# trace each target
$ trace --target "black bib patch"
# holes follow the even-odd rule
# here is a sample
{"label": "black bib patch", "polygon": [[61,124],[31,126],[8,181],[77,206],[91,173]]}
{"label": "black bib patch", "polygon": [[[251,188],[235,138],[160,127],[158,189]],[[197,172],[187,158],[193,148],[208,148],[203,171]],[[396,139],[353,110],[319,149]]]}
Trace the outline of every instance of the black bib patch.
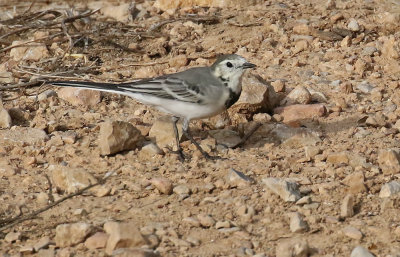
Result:
{"label": "black bib patch", "polygon": [[233,104],[237,102],[240,96],[241,92],[237,93],[236,93],[231,89],[229,89],[229,97],[225,103],[225,105],[226,109],[227,109],[233,105]]}

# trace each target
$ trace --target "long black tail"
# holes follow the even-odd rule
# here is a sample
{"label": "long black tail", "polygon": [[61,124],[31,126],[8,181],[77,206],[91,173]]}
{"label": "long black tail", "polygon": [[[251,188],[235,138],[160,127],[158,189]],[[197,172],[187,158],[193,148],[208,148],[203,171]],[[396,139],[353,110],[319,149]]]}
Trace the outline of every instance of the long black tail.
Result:
{"label": "long black tail", "polygon": [[119,93],[125,91],[119,88],[118,87],[119,84],[111,83],[105,83],[77,81],[52,81],[47,83],[55,86],[66,87],[72,87],[83,88],[101,91]]}

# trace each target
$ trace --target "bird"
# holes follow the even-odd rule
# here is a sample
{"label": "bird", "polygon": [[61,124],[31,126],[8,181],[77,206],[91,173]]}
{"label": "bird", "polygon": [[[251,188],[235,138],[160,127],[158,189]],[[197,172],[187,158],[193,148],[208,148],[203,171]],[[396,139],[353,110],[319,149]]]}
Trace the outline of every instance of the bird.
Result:
{"label": "bird", "polygon": [[236,54],[220,55],[211,66],[189,68],[187,70],[171,74],[164,75],[152,78],[141,79],[122,83],[110,83],[75,81],[49,81],[48,84],[63,87],[74,87],[114,93],[131,97],[144,104],[152,106],[172,116],[174,134],[179,158],[182,162],[186,157],[179,142],[179,135],[177,127],[178,120],[182,119],[182,134],[191,141],[206,159],[217,159],[221,158],[217,156],[212,156],[205,152],[192,136],[189,131],[189,125],[190,121],[214,116],[224,111],[234,104],[239,99],[242,89],[242,76],[247,69],[251,69],[256,67],[256,65],[247,61],[244,57]]}

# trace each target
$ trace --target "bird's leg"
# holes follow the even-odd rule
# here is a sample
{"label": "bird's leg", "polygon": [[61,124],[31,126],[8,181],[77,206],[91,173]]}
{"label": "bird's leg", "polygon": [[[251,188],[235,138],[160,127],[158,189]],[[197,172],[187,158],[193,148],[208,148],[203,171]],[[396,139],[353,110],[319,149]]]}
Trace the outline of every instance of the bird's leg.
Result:
{"label": "bird's leg", "polygon": [[211,160],[222,159],[221,157],[217,156],[211,156],[201,148],[201,147],[194,139],[190,134],[189,131],[189,121],[185,119],[183,123],[183,127],[182,130],[184,135],[190,140],[206,159]]}
{"label": "bird's leg", "polygon": [[177,152],[180,161],[183,162],[185,159],[185,157],[182,149],[180,145],[179,138],[179,134],[177,126],[177,122],[178,122],[180,118],[175,116],[172,118],[173,124],[174,133],[176,142],[177,149],[176,154]]}

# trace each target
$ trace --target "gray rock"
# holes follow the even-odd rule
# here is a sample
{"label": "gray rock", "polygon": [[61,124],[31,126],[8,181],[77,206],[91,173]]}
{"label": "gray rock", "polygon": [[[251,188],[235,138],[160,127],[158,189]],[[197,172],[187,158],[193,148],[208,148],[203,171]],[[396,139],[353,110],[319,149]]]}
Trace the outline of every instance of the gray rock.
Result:
{"label": "gray rock", "polygon": [[396,181],[392,181],[388,183],[387,183],[382,186],[380,191],[379,196],[381,198],[391,197],[392,196],[400,193],[400,182]]}
{"label": "gray rock", "polygon": [[230,168],[226,177],[227,183],[232,186],[239,187],[244,187],[249,185],[254,181],[249,177],[247,176],[243,173],[232,168]]}
{"label": "gray rock", "polygon": [[273,192],[281,197],[284,201],[289,202],[295,202],[301,198],[300,192],[298,188],[298,184],[294,182],[288,181],[284,179],[269,177],[263,179],[262,180],[266,187]]}
{"label": "gray rock", "polygon": [[351,253],[350,257],[375,257],[375,255],[371,254],[368,250],[361,246],[356,246],[358,247],[355,247]]}
{"label": "gray rock", "polygon": [[355,19],[351,18],[353,19],[350,19],[350,20],[347,27],[352,31],[356,32],[360,30],[360,27],[358,23]]}
{"label": "gray rock", "polygon": [[15,126],[8,130],[0,130],[0,141],[2,141],[9,144],[24,144],[31,145],[40,144],[48,140],[49,138],[45,131],[41,129],[26,127],[17,127]]}
{"label": "gray rock", "polygon": [[299,233],[307,231],[309,228],[308,224],[307,222],[303,220],[303,218],[301,214],[297,212],[295,212],[290,214],[290,228],[291,232],[295,233]]}
{"label": "gray rock", "polygon": [[364,81],[362,82],[355,87],[363,93],[368,94],[372,92],[372,91],[375,87],[373,85],[366,81]]}

